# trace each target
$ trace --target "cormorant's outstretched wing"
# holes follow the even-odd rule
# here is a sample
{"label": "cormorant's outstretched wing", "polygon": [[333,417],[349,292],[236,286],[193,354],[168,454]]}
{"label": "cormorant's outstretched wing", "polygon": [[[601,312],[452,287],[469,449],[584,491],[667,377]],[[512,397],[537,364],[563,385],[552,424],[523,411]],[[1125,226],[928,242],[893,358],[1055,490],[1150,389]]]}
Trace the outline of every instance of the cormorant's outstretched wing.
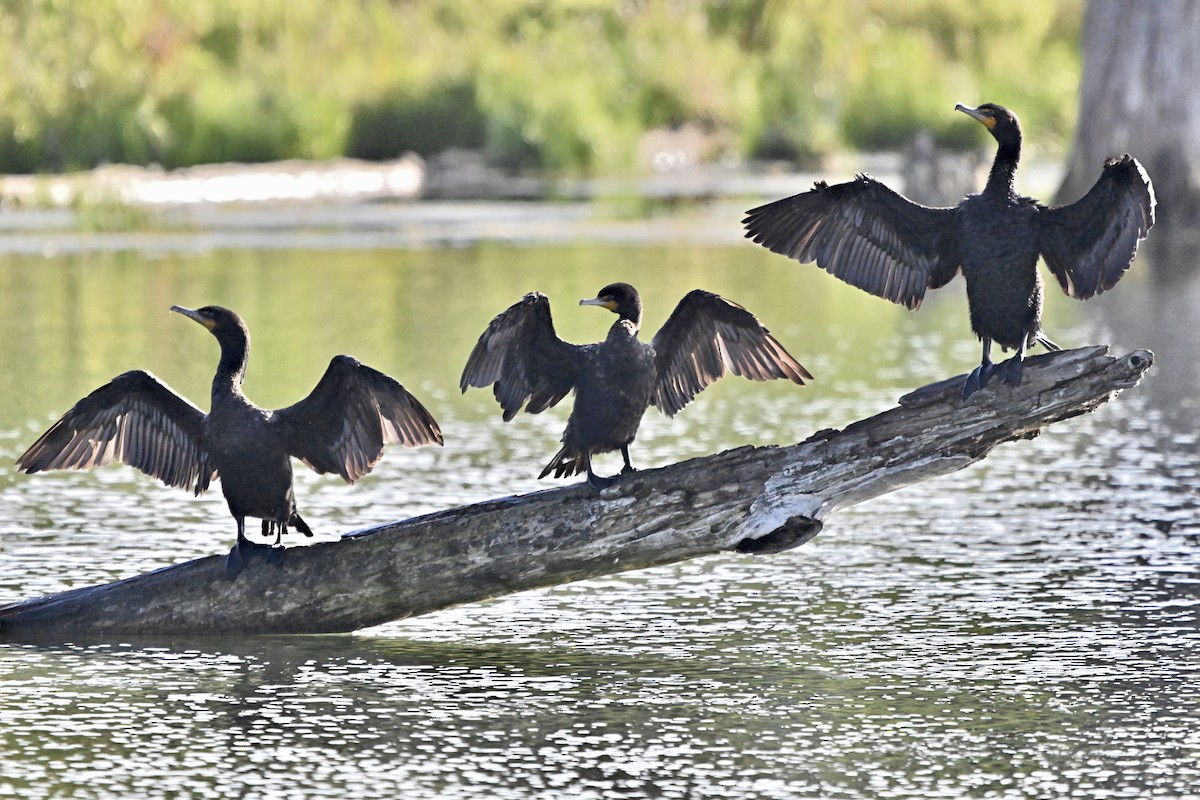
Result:
{"label": "cormorant's outstretched wing", "polygon": [[1086,299],[1113,287],[1131,264],[1139,243],[1154,223],[1155,198],[1151,181],[1137,160],[1127,154],[1120,158],[1107,160],[1100,177],[1087,194],[1072,204],[1045,209],[1042,214],[1038,245],[1045,261],[1067,294],[1078,299]]}
{"label": "cormorant's outstretched wing", "polygon": [[533,291],[494,318],[479,339],[468,358],[460,380],[460,388],[493,386],[494,395],[502,407],[504,421],[510,421],[524,404],[528,413],[538,413],[556,404],[573,388],[581,347],[564,341],[555,334],[547,296]]}
{"label": "cormorant's outstretched wing", "polygon": [[123,373],[78,402],[17,459],[16,466],[27,473],[59,469],[85,469],[109,464],[114,460],[134,467],[170,486],[191,489],[198,495],[206,489],[217,472],[200,444],[204,413],[148,372],[137,370]]}
{"label": "cormorant's outstretched wing", "polygon": [[382,457],[384,445],[398,443],[410,447],[443,443],[443,436],[433,416],[397,381],[347,355],[338,355],[333,358],[318,384],[306,398],[291,406],[272,412],[269,422],[282,432],[288,452],[319,473],[336,473],[350,484],[369,471]]}
{"label": "cormorant's outstretched wing", "polygon": [[868,175],[860,174],[852,181],[831,186],[820,180],[812,190],[752,209],[743,220],[747,237],[776,253],[804,262],[812,262],[855,287],[913,309],[919,307],[927,288],[939,288],[956,275],[961,263],[954,220],[956,208],[931,208],[911,202]]}
{"label": "cormorant's outstretched wing", "polygon": [[786,378],[800,385],[813,376],[790,355],[753,314],[741,306],[710,292],[695,289],[683,298],[652,341],[657,369],[657,377],[652,403],[667,415],[672,417],[706,387],[729,372],[757,381]]}

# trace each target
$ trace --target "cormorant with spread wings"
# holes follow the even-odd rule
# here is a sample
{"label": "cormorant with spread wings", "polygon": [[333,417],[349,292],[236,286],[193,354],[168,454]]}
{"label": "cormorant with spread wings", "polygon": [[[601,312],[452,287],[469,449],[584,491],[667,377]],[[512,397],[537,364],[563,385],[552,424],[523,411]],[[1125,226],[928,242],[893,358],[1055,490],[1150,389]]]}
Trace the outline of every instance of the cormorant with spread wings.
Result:
{"label": "cormorant with spread wings", "polygon": [[[199,496],[217,476],[237,529],[237,540],[226,560],[227,575],[234,579],[252,552],[265,547],[268,560],[282,563],[281,537],[289,525],[311,537],[311,530],[297,512],[290,457],[297,457],[318,473],[335,472],[349,484],[368,472],[381,459],[385,443],[399,443],[410,447],[444,442],[438,425],[428,411],[400,383],[347,355],[334,356],[316,388],[302,401],[281,410],[263,410],[247,399],[241,388],[249,353],[249,332],[241,317],[226,308],[209,306],[195,310],[174,306],[170,309],[194,320],[210,331],[220,344],[220,359],[212,385],[210,413],[206,414],[148,372],[139,370],[124,373],[78,402],[16,461],[26,474],[55,469],[87,469],[117,461],[133,466],[170,486],[191,489]],[[263,533],[276,532],[275,548],[251,543],[245,536],[245,517],[261,517]]]}
{"label": "cormorant with spread wings", "polygon": [[576,399],[561,441],[563,446],[538,477],[563,477],[586,472],[588,484],[600,491],[616,479],[598,477],[592,470],[591,455],[620,450],[624,460],[623,474],[633,470],[628,450],[649,404],[672,417],[702,390],[729,371],[756,381],[785,378],[801,385],[812,377],[745,308],[710,292],[695,289],[684,297],[649,345],[637,340],[643,305],[637,290],[627,283],[605,285],[596,298],[581,300],[580,305],[597,305],[618,314],[604,341],[579,346],[559,339],[554,330],[547,296],[532,292],[493,319],[471,352],[460,380],[460,390],[491,385],[507,422],[523,407],[532,414],[553,406],[574,389]]}
{"label": "cormorant with spread wings", "polygon": [[[935,208],[914,204],[868,175],[834,186],[818,181],[812,190],[750,210],[744,221],[747,237],[776,253],[817,265],[856,287],[915,310],[928,289],[942,287],[961,271],[965,277],[972,329],[982,341],[982,362],[964,381],[963,400],[985,385],[994,372],[1010,385],[1019,385],[1024,351],[1035,343],[1058,349],[1041,331],[1042,287],[1036,260],[1041,255],[1067,295],[1083,300],[1113,287],[1130,266],[1139,244],[1154,223],[1155,199],[1151,181],[1137,160],[1128,155],[1108,160],[1090,192],[1072,204],[1050,208],[1015,192],[1015,179],[1022,143],[1019,121],[1009,109],[990,103],[975,108],[955,107],[985,125],[999,146],[984,191],[967,197],[955,207]],[[1017,353],[998,367],[989,360],[992,341]]]}

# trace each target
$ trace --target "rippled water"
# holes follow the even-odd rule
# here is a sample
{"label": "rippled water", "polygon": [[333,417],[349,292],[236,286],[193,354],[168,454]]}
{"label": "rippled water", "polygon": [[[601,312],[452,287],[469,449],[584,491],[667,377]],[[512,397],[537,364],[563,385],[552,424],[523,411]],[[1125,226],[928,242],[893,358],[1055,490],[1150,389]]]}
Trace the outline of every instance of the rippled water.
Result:
{"label": "rippled water", "polygon": [[[0,644],[0,796],[19,798],[581,797],[585,798],[1200,797],[1200,527],[1196,515],[1200,465],[1196,426],[1198,284],[1157,288],[1140,265],[1116,291],[1086,305],[1050,297],[1047,330],[1066,346],[1101,341],[1156,350],[1156,366],[1145,383],[1094,414],[1053,427],[1036,440],[1004,446],[979,465],[835,514],[821,535],[800,549],[770,557],[726,555],[493,600],[344,636],[63,643],[59,645]],[[203,330],[165,311],[170,304],[226,303],[247,316],[256,343],[246,390],[265,405],[285,405],[309,390],[333,352],[350,352],[398,377],[431,406],[447,433],[446,448],[390,452],[374,474],[355,486],[298,473],[300,507],[321,538],[399,517],[554,484],[533,478],[553,452],[566,414],[555,412],[502,424],[488,392],[457,393],[457,370],[488,319],[529,288],[550,293],[560,333],[576,342],[601,336],[612,318],[573,304],[611,279],[628,278],[644,290],[652,332],[686,289],[701,285],[735,298],[758,313],[819,380],[803,389],[724,380],[672,421],[649,416],[632,454],[647,467],[750,442],[791,442],[885,408],[912,386],[966,370],[978,359],[959,289],[945,289],[912,315],[748,246],[582,245],[483,246],[450,249],[350,250],[8,257],[0,265],[0,371],[19,378],[0,390],[0,602],[108,580],[228,548],[234,529],[218,493],[197,500],[122,467],[85,474],[15,476],[11,459],[75,399],[124,369],[146,366],[203,406],[217,350]]]}

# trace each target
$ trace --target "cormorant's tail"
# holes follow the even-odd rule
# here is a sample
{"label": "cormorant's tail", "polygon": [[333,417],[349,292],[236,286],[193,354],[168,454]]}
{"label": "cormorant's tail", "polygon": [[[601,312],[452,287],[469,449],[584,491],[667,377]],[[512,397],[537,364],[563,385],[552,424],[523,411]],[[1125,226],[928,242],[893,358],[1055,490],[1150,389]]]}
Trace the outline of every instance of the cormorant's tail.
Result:
{"label": "cormorant's tail", "polygon": [[587,472],[590,464],[589,454],[569,445],[564,445],[542,471],[539,475],[539,479],[544,478],[552,472],[555,478],[567,477]]}
{"label": "cormorant's tail", "polygon": [[1035,341],[1040,344],[1049,351],[1060,351],[1062,348],[1051,340],[1043,333],[1040,331],[1035,334]]}
{"label": "cormorant's tail", "polygon": [[298,513],[293,513],[290,518],[287,524],[291,526],[295,530],[303,534],[308,537],[312,537],[314,534],[305,521],[300,517]]}

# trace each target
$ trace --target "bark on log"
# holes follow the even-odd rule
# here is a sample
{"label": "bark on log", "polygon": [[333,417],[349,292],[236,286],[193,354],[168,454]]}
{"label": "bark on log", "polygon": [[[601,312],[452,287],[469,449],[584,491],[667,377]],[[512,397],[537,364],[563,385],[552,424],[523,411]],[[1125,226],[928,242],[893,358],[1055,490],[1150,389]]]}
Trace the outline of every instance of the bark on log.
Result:
{"label": "bark on log", "polygon": [[999,443],[1033,437],[1049,424],[1088,412],[1139,381],[1153,360],[1143,349],[1117,359],[1103,346],[1043,355],[1026,361],[1023,386],[990,385],[963,404],[959,398],[962,376],[928,386],[901,398],[897,407],[839,430],[825,430],[794,446],[741,448],[627,476],[599,496],[582,484],[500,499],[388,524],[334,541],[290,549],[282,568],[255,559],[233,583],[226,579],[222,556],[211,556],[108,584],[15,603],[0,609],[0,639],[84,639],[128,635],[165,635],[344,632],[499,595],[728,551],[770,553],[796,547],[816,535],[831,512],[917,481],[961,469],[981,459]]}

